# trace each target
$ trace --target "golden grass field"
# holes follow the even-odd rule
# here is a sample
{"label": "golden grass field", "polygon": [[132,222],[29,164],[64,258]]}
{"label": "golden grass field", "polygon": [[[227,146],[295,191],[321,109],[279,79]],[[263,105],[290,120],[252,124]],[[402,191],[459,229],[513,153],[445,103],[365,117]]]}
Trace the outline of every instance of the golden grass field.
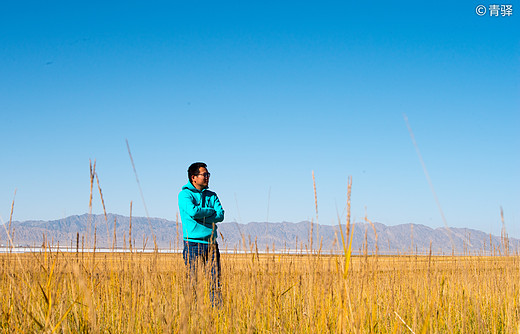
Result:
{"label": "golden grass field", "polygon": [[346,256],[313,254],[290,255],[286,254],[222,254],[222,305],[212,308],[207,287],[202,279],[198,280],[196,298],[187,279],[182,254],[136,253],[64,253],[42,249],[40,253],[0,254],[0,332],[6,333],[56,332],[71,333],[348,333],[518,333],[520,321],[520,260],[518,256],[475,257],[395,256],[352,256],[345,267]]}
{"label": "golden grass field", "polygon": [[[490,256],[435,256],[409,255],[387,256],[378,255],[377,244],[375,255],[369,255],[365,243],[363,255],[352,256],[352,228],[350,218],[351,177],[349,178],[347,197],[347,216],[345,234],[340,224],[342,255],[327,255],[313,249],[311,224],[309,251],[300,250],[300,254],[259,253],[251,243],[248,253],[223,253],[221,257],[222,269],[222,304],[212,307],[208,283],[209,275],[199,278],[195,284],[189,280],[181,253],[159,253],[156,246],[153,253],[136,252],[129,243],[128,252],[82,252],[59,252],[44,241],[40,252],[24,253],[0,253],[0,333],[239,333],[520,333],[520,257],[517,251],[513,256],[504,229],[501,248]],[[95,172],[95,163],[91,168],[91,203]],[[315,187],[316,222],[318,218],[316,191]],[[14,201],[8,230],[10,235]],[[128,240],[132,240],[130,221]],[[101,189],[98,182],[100,196],[104,206]]]}

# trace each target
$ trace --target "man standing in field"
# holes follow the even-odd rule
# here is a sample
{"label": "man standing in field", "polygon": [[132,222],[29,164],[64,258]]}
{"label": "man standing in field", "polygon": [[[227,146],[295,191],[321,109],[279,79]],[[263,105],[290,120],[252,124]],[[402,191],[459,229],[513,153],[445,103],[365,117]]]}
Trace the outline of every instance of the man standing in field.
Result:
{"label": "man standing in field", "polygon": [[216,241],[217,237],[217,223],[224,221],[224,211],[216,194],[208,189],[210,174],[205,163],[197,162],[189,166],[188,171],[188,178],[189,182],[183,187],[178,197],[178,201],[183,231],[183,241],[184,245],[183,254],[184,261],[189,270],[192,280],[196,278],[197,265],[203,265],[207,268],[208,264],[211,275],[211,299],[213,304],[220,302],[220,255],[218,245]]}

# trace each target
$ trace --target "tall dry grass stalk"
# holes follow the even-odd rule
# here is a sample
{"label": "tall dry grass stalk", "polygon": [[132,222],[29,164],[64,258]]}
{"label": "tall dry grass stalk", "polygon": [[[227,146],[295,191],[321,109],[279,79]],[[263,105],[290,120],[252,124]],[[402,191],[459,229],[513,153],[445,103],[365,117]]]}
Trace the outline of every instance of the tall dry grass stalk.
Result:
{"label": "tall dry grass stalk", "polygon": [[509,238],[506,230],[504,216],[502,207],[500,207],[500,214],[502,226],[501,233],[501,241],[502,245],[501,245],[505,255],[508,256],[510,255],[509,240]]}
{"label": "tall dry grass stalk", "polygon": [[113,232],[112,245],[112,251],[114,251],[117,247],[117,241],[116,230],[117,224],[117,220],[114,216]]}
{"label": "tall dry grass stalk", "polygon": [[347,205],[346,228],[346,233],[344,233],[340,221],[338,221],[340,233],[341,233],[342,244],[345,257],[344,272],[344,278],[346,279],[351,256],[352,252],[353,224],[351,227],[351,196],[352,178],[350,175],[348,179],[347,190]]}
{"label": "tall dry grass stalk", "polygon": [[445,228],[447,229],[449,238],[452,245],[452,249],[454,248],[454,244],[452,236],[452,232],[448,225],[447,220],[443,211],[432,181],[430,177],[425,163],[420,152],[419,147],[415,139],[415,136],[409,123],[408,118],[406,114],[402,114],[404,119],[417,155],[428,183],[428,184],[433,195],[438,209],[444,224]]}
{"label": "tall dry grass stalk", "polygon": [[[319,229],[318,209],[317,193],[316,186],[314,171],[312,171],[313,186],[315,203],[315,207],[316,223],[317,232],[316,234],[319,240],[319,232],[318,227]],[[313,244],[313,225],[311,220],[311,224],[310,235],[311,233],[310,244],[311,250],[312,252]]]}
{"label": "tall dry grass stalk", "polygon": [[89,160],[90,168],[90,186],[89,207],[89,211],[87,229],[87,245],[91,246],[90,241],[92,229],[92,211],[93,193],[93,189],[95,174],[96,163],[95,159],[93,165],[91,160]]}
{"label": "tall dry grass stalk", "polygon": [[105,204],[102,191],[100,185],[98,174],[96,171],[95,173],[94,173],[97,185],[98,188],[101,201],[103,210],[105,220],[107,232],[107,242],[111,241],[110,240],[110,236],[108,220],[106,211]]}
{"label": "tall dry grass stalk", "polygon": [[12,222],[15,201],[17,189],[15,189],[11,206],[9,221],[9,223],[7,231],[8,243],[8,247],[10,247],[12,249],[14,246],[12,239],[13,239]]}
{"label": "tall dry grass stalk", "polygon": [[129,227],[129,248],[131,254],[132,252],[132,200],[130,203],[130,210]]}
{"label": "tall dry grass stalk", "polygon": [[133,169],[136,180],[138,186],[145,211],[147,217],[148,223],[154,244],[154,249],[158,249],[157,245],[155,235],[150,219],[145,200],[140,183],[135,165],[131,152],[128,140],[126,138],[126,143],[128,152]]}
{"label": "tall dry grass stalk", "polygon": [[[368,217],[366,211],[366,207],[365,210],[365,216],[364,220],[369,223],[373,230],[375,238],[375,253],[376,257],[377,257],[379,253],[378,236],[376,228],[372,221],[368,219]],[[430,244],[430,253],[431,251],[431,242]]]}

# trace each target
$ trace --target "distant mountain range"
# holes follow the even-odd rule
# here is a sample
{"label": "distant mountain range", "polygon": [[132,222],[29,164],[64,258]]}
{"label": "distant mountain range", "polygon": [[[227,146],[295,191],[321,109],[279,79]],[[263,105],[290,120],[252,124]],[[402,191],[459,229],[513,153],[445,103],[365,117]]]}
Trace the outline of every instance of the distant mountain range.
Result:
{"label": "distant mountain range", "polygon": [[[504,254],[507,246],[510,252],[518,252],[520,240],[512,238],[505,239],[472,229],[464,228],[440,228],[434,229],[418,224],[406,224],[390,226],[375,222],[373,226],[363,223],[355,223],[353,233],[353,252],[357,254],[367,253],[372,254],[377,251],[381,254],[428,254],[431,248],[432,254],[469,254],[473,255]],[[338,226],[312,224],[312,246],[311,242],[311,223],[306,221],[297,223],[283,222],[279,223],[253,222],[247,224],[229,223],[218,223],[219,243],[221,250],[236,251],[300,251],[304,252],[321,250],[323,253],[342,252],[341,234]],[[51,221],[37,221],[11,222],[11,233],[15,245],[38,247],[45,242],[51,245],[76,249],[92,247],[95,239],[97,248],[110,248],[113,244],[118,248],[128,248],[128,241],[130,233],[130,217],[110,214],[106,216],[85,214]],[[180,249],[182,245],[182,227],[180,223],[158,218],[132,217],[131,235],[133,247],[139,249],[154,247],[154,239],[159,249]],[[8,223],[0,227],[0,244],[8,245],[7,231]]]}

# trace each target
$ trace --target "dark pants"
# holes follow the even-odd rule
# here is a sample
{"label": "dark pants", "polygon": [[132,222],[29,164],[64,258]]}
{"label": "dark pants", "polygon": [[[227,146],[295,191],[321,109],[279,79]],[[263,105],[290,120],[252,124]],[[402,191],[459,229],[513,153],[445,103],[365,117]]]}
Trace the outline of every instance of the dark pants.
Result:
{"label": "dark pants", "polygon": [[221,272],[220,259],[220,254],[218,244],[208,244],[184,241],[183,258],[188,270],[188,274],[193,285],[196,282],[198,270],[202,268],[207,271],[210,277],[210,297],[212,305],[221,304],[220,279]]}

